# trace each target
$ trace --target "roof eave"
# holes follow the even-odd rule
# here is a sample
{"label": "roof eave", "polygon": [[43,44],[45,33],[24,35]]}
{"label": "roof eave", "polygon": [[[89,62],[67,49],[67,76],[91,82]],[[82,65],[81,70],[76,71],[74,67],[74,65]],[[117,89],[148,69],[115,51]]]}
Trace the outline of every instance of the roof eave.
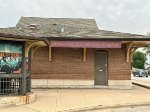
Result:
{"label": "roof eave", "polygon": [[44,41],[44,42],[47,46],[49,43],[48,44],[48,39],[46,38],[35,37],[27,36],[18,35],[8,34],[4,34],[0,33],[0,39],[1,37],[8,38],[12,38],[12,40],[15,39],[19,39],[32,40],[39,40]]}
{"label": "roof eave", "polygon": [[94,38],[88,38],[74,37],[43,37],[46,38],[49,40],[113,40],[126,41],[150,41],[150,37],[148,38],[100,38],[94,37],[96,38],[92,37]]}

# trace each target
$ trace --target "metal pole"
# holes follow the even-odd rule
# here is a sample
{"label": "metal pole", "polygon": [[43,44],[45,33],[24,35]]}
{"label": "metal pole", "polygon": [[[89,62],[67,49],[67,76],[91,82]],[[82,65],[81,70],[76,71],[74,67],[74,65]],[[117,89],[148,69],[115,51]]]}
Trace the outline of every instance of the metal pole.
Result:
{"label": "metal pole", "polygon": [[22,59],[22,94],[26,94],[26,62],[25,51],[26,47],[25,49],[25,42],[23,45]]}

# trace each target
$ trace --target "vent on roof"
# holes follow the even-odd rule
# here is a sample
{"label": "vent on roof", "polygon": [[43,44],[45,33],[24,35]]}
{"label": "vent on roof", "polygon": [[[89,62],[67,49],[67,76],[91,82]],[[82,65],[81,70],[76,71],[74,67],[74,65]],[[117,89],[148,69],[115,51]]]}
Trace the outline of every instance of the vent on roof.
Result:
{"label": "vent on roof", "polygon": [[22,28],[20,27],[17,29],[22,30]]}
{"label": "vent on roof", "polygon": [[61,27],[61,32],[63,33],[65,31],[64,26],[62,29]]}
{"label": "vent on roof", "polygon": [[36,30],[37,26],[36,24],[30,24],[29,28],[32,30]]}

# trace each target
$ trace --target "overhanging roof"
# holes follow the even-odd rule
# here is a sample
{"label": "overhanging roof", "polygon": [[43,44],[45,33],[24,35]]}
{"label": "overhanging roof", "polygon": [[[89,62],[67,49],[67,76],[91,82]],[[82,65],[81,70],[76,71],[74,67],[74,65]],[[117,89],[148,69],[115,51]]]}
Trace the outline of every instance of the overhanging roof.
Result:
{"label": "overhanging roof", "polygon": [[[123,41],[131,40],[135,40],[133,41],[140,40],[150,40],[150,36],[134,34],[118,32],[102,30],[99,30],[94,19],[84,19],[66,18],[47,18],[29,17],[22,17],[17,24],[16,27],[6,28],[0,28],[0,37],[18,38],[31,39],[57,39],[68,39],[66,40],[74,39],[81,40],[79,39],[86,40],[125,40]],[[31,30],[30,27],[31,24],[35,24],[36,25],[36,29],[35,30]],[[62,27],[64,31],[63,32],[61,31]]]}
{"label": "overhanging roof", "polygon": [[8,40],[23,41],[27,41],[31,40],[29,41],[34,40],[32,41],[39,40],[46,42],[44,43],[48,45],[49,44],[47,39],[45,38],[36,37],[32,37],[32,35],[29,35],[24,33],[20,31],[16,28],[15,27],[12,27],[8,28],[0,28],[0,40]]}

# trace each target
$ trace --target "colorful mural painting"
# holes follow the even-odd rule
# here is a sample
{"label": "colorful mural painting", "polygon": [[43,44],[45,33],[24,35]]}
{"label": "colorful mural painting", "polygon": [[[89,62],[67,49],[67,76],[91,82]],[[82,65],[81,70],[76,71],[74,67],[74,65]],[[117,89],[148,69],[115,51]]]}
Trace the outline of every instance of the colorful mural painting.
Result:
{"label": "colorful mural painting", "polygon": [[12,74],[21,73],[22,59],[22,43],[18,42],[10,41],[0,41],[0,74]]}

